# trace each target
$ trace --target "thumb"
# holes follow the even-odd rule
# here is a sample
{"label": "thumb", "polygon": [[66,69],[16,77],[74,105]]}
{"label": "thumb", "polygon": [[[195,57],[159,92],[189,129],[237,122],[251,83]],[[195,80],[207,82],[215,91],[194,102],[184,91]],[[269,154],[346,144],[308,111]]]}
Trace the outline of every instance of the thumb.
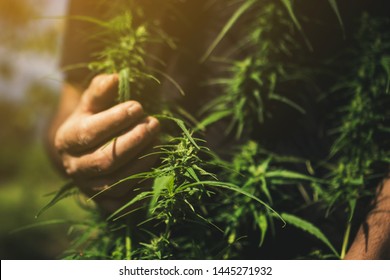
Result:
{"label": "thumb", "polygon": [[97,113],[107,109],[111,107],[116,103],[117,97],[119,79],[117,74],[102,74],[93,78],[89,86],[84,93],[81,102],[82,110],[91,113]]}

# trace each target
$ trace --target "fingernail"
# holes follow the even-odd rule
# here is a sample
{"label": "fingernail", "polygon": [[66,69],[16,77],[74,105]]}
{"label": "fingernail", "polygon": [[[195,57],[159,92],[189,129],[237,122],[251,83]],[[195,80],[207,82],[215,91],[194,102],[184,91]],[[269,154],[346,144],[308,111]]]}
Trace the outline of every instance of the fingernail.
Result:
{"label": "fingernail", "polygon": [[131,116],[134,114],[134,103],[132,103],[128,106],[127,111],[128,115]]}
{"label": "fingernail", "polygon": [[157,132],[159,129],[159,125],[160,127],[158,120],[154,118],[150,118],[147,123],[147,126],[146,126],[149,132],[149,133],[153,134]]}
{"label": "fingernail", "polygon": [[115,74],[109,74],[107,75],[103,78],[101,82],[101,86],[110,85],[114,83],[115,83],[117,78]]}

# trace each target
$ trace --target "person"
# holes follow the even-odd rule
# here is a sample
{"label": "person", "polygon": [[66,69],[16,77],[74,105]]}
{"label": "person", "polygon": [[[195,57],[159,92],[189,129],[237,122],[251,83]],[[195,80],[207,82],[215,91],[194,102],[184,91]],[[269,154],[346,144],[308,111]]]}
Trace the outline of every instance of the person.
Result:
{"label": "person", "polygon": [[[116,96],[119,81],[118,74],[101,74],[91,79],[85,79],[91,74],[84,70],[74,70],[67,73],[63,87],[57,113],[50,127],[47,140],[49,153],[58,168],[64,175],[73,179],[81,190],[88,196],[92,196],[129,175],[150,169],[156,163],[157,157],[138,158],[151,149],[158,139],[160,128],[159,122],[156,118],[146,115],[140,102],[131,100],[117,105]],[[360,227],[345,259],[390,259],[390,180],[385,179],[378,188],[377,194],[371,210]],[[84,39],[86,33],[91,32],[91,25],[87,23],[78,21],[70,21],[64,45],[63,65],[70,65],[84,62],[97,46],[89,46]],[[113,212],[129,199],[130,191],[125,187],[120,186],[104,192],[94,198],[97,203],[105,212]],[[94,1],[72,1],[70,7],[70,15],[90,13],[88,14],[100,16],[103,6],[95,5]],[[193,19],[202,14],[189,4]],[[199,37],[186,39],[190,47]],[[192,26],[196,29],[201,26]],[[178,67],[184,64],[177,63]]]}

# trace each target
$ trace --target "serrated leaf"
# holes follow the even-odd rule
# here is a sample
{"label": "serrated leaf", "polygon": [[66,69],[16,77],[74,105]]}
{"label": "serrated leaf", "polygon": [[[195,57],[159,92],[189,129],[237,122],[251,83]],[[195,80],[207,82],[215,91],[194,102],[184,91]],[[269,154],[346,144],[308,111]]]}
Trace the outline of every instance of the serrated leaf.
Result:
{"label": "serrated leaf", "polygon": [[235,12],[230,18],[216,38],[212,43],[200,60],[202,62],[206,61],[206,60],[210,55],[226,34],[232,27],[241,16],[257,1],[255,0],[248,0],[243,3]]}
{"label": "serrated leaf", "polygon": [[282,217],[287,223],[292,225],[309,233],[324,243],[335,255],[339,257],[338,253],[328,239],[322,232],[322,231],[311,223],[296,216],[290,214],[284,213],[281,214]]}
{"label": "serrated leaf", "polygon": [[115,219],[115,217],[124,210],[129,207],[136,203],[136,202],[141,201],[148,198],[152,198],[153,196],[153,192],[151,191],[147,191],[149,192],[143,192],[134,197],[134,198],[124,205],[118,209],[113,213],[106,219],[108,221],[113,219],[114,221]]}
{"label": "serrated leaf", "polygon": [[169,193],[172,193],[173,192],[174,182],[174,176],[170,175],[166,176],[163,176],[155,178],[152,189],[153,189],[153,197],[150,206],[150,208],[153,208],[156,204],[158,200],[163,189],[167,189]]}
{"label": "serrated leaf", "polygon": [[387,78],[386,93],[389,93],[390,85],[390,56],[384,56],[381,58],[381,62],[380,62],[382,66],[386,72],[387,74]]}
{"label": "serrated leaf", "polygon": [[340,26],[342,30],[343,36],[345,39],[345,30],[343,22],[339,9],[338,10],[338,5],[336,0],[328,0],[329,3],[331,7],[336,15],[339,22]]}
{"label": "serrated leaf", "polygon": [[188,167],[186,170],[189,176],[197,182],[200,182],[200,180],[197,175],[193,168],[194,167]]}
{"label": "serrated leaf", "polygon": [[295,109],[301,113],[304,114],[306,113],[304,109],[300,106],[291,100],[287,98],[277,94],[272,93],[272,94],[269,95],[269,98],[275,100],[279,101],[288,105]]}
{"label": "serrated leaf", "polygon": [[265,173],[265,177],[268,178],[279,178],[294,179],[298,179],[312,181],[318,182],[322,180],[309,176],[299,173],[287,170],[276,170],[274,171],[269,171]]}
{"label": "serrated leaf", "polygon": [[185,124],[184,121],[180,120],[180,119],[164,115],[157,115],[155,116],[159,118],[168,119],[174,121],[179,127],[183,132],[184,134],[193,145],[198,149],[200,149],[200,148],[194,139],[191,135],[190,131],[187,129]]}
{"label": "serrated leaf", "polygon": [[228,116],[232,114],[231,111],[225,110],[227,111],[220,111],[210,114],[209,116],[202,120],[198,127],[201,129],[203,129],[208,126]]}
{"label": "serrated leaf", "polygon": [[52,225],[67,224],[71,222],[72,221],[69,221],[61,219],[55,219],[51,220],[45,221],[35,223],[21,227],[18,228],[11,231],[10,234],[14,234],[23,231],[44,226]]}
{"label": "serrated leaf", "polygon": [[250,198],[256,201],[272,212],[283,222],[284,222],[283,218],[269,205],[262,200],[255,196],[243,190],[239,187],[233,184],[225,182],[211,181],[201,181],[199,182],[187,184],[183,184],[182,186],[178,187],[178,190],[183,188],[187,188],[200,185],[211,186],[222,188],[237,192]]}
{"label": "serrated leaf", "polygon": [[296,16],[293,9],[291,0],[280,0],[284,5],[288,12],[293,22],[302,35],[303,38],[310,51],[313,51],[313,49],[310,42],[306,36],[301,25]]}
{"label": "serrated leaf", "polygon": [[75,192],[73,191],[78,189],[74,183],[75,182],[68,182],[59,190],[50,202],[46,205],[36,214],[36,218],[37,218],[43,213],[50,208],[63,199],[68,197],[74,194]]}
{"label": "serrated leaf", "polygon": [[264,242],[265,236],[267,231],[268,225],[267,219],[265,215],[264,214],[260,214],[256,216],[256,222],[260,230],[260,241],[259,246],[263,246],[262,245]]}

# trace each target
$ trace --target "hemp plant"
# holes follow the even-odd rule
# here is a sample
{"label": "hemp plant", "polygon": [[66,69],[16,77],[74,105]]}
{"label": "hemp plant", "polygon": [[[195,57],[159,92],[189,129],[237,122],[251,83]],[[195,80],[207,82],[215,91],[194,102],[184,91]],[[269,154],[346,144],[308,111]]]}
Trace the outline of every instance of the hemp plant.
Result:
{"label": "hemp plant", "polygon": [[240,138],[245,128],[251,127],[255,124],[262,124],[266,118],[272,117],[269,103],[273,100],[284,103],[304,113],[304,110],[284,93],[281,84],[295,78],[292,71],[294,67],[284,62],[285,56],[290,56],[294,49],[298,48],[298,43],[291,35],[295,26],[293,22],[287,19],[286,10],[278,1],[248,1],[244,4],[251,4],[254,11],[253,18],[249,27],[244,29],[245,34],[241,44],[235,47],[237,51],[249,54],[241,60],[226,61],[229,77],[213,79],[208,83],[213,86],[221,86],[220,95],[214,100],[204,107],[204,111],[207,115],[203,122],[205,126],[228,116],[231,121],[227,132],[235,130],[236,138]]}
{"label": "hemp plant", "polygon": [[[224,27],[202,58],[202,62],[206,60],[222,39],[245,13],[248,27],[242,28],[241,40],[234,48],[230,55],[245,54],[243,59],[234,59],[226,57],[216,59],[224,64],[225,73],[223,77],[209,80],[209,85],[218,87],[219,95],[212,101],[204,107],[202,111],[206,115],[201,125],[206,126],[224,118],[230,118],[230,124],[226,132],[235,131],[235,135],[238,140],[246,129],[264,123],[266,119],[272,118],[272,111],[273,103],[277,102],[282,103],[304,114],[304,108],[296,102],[299,96],[290,96],[289,85],[292,81],[299,81],[303,82],[307,79],[305,70],[300,62],[294,61],[293,57],[303,48],[302,44],[293,34],[299,31],[307,48],[313,49],[293,9],[293,1],[289,0],[272,1],[268,0],[244,0]],[[339,13],[336,1],[328,1],[339,19],[341,26],[343,24]]]}
{"label": "hemp plant", "polygon": [[[221,71],[208,78],[207,85],[217,93],[214,99],[200,110],[201,121],[193,128],[173,113],[174,102],[165,100],[160,91],[146,90],[150,83],[157,87],[164,78],[174,84],[180,93],[184,92],[175,80],[163,71],[165,62],[148,51],[151,43],[175,48],[174,42],[155,19],[144,16],[141,8],[133,10],[124,9],[110,21],[96,21],[104,30],[94,37],[102,42],[104,47],[89,65],[94,72],[119,73],[118,102],[138,98],[147,111],[159,118],[164,125],[173,123],[172,130],[162,135],[161,142],[149,156],[156,155],[160,158],[158,164],[147,172],[132,174],[109,187],[136,182],[149,183],[149,188],[137,188],[128,202],[104,220],[100,217],[73,226],[71,231],[80,233],[66,256],[73,258],[141,259],[221,259],[240,258],[251,245],[246,237],[249,231],[256,233],[256,246],[261,247],[269,240],[276,227],[294,226],[319,240],[331,254],[331,258],[344,258],[356,204],[361,197],[373,193],[366,187],[367,183],[384,175],[376,170],[378,165],[389,164],[389,102],[390,60],[388,56],[390,41],[385,30],[387,24],[364,17],[362,27],[356,39],[357,48],[347,56],[344,72],[350,74],[341,78],[333,93],[325,96],[333,105],[334,127],[330,132],[334,141],[323,166],[321,160],[314,161],[274,151],[259,137],[255,137],[256,128],[270,124],[279,111],[273,107],[280,106],[305,114],[305,106],[299,102],[305,99],[307,80],[306,61],[301,58],[311,52],[311,44],[301,24],[305,18],[295,11],[294,0],[244,0],[235,2],[237,8],[201,58],[200,63],[216,64]],[[325,206],[324,216],[333,214],[333,209],[343,207],[349,217],[341,252],[337,251],[328,238],[313,221],[300,216],[299,210],[316,205]],[[230,159],[220,159],[202,138],[204,130],[223,119],[229,120],[226,138],[233,134],[241,145],[231,146]],[[226,57],[214,57],[213,53],[221,41],[230,32],[236,32],[241,38]],[[335,1],[329,2],[343,30],[343,22]],[[67,196],[69,188],[64,188],[48,206]],[[171,1],[160,4],[171,8],[181,1]],[[326,176],[322,172],[324,166],[329,168]],[[176,10],[170,16],[177,16]]]}
{"label": "hemp plant", "polygon": [[364,13],[360,21],[360,28],[357,33],[354,42],[356,47],[344,55],[347,60],[346,64],[350,70],[349,75],[338,82],[329,98],[340,104],[336,109],[335,114],[337,118],[336,125],[329,133],[334,136],[334,141],[329,154],[330,162],[332,167],[329,176],[330,184],[324,197],[326,199],[329,212],[338,205],[344,207],[348,217],[341,257],[345,255],[348,244],[352,221],[357,201],[361,198],[374,193],[379,180],[387,175],[387,167],[390,157],[389,127],[390,123],[390,93],[389,89],[390,73],[390,37],[388,33],[389,23],[388,19],[375,19]]}
{"label": "hemp plant", "polygon": [[[202,203],[202,197],[211,195],[210,190],[206,189],[204,179],[215,180],[215,176],[204,169],[205,163],[199,158],[198,153],[209,153],[207,148],[198,144],[200,139],[193,138],[189,131],[185,129],[182,135],[178,137],[174,137],[166,144],[156,147],[158,150],[154,154],[161,154],[161,164],[149,172],[131,176],[127,179],[140,176],[144,179],[153,179],[153,184],[152,188],[139,194],[121,208],[110,217],[117,219],[127,214],[121,214],[118,218],[118,214],[138,201],[149,199],[149,203],[143,205],[146,207],[149,218],[141,223],[153,223],[159,230],[158,232],[151,234],[152,239],[147,242],[143,242],[141,247],[136,250],[135,255],[139,254],[142,259],[148,259],[159,258],[163,259],[171,257],[174,249],[175,245],[171,238],[174,228],[192,220],[200,220],[201,222],[205,220],[200,214],[199,207]],[[159,227],[160,223],[163,228]]]}
{"label": "hemp plant", "polygon": [[[200,232],[192,231],[184,236],[176,235],[185,227],[189,228],[195,224],[199,224],[206,228],[210,227],[224,232],[209,220],[207,206],[203,201],[221,189],[232,191],[248,197],[277,214],[271,207],[258,198],[246,192],[233,184],[219,181],[216,175],[207,170],[212,167],[207,162],[215,157],[211,151],[200,144],[204,141],[194,137],[182,120],[168,116],[157,116],[163,120],[167,118],[174,121],[182,132],[180,136],[173,137],[167,134],[166,138],[171,138],[167,143],[162,139],[163,143],[153,154],[160,155],[160,165],[147,172],[136,174],[132,174],[109,187],[114,189],[118,183],[125,183],[134,180],[153,182],[151,189],[139,190],[131,200],[107,218],[105,223],[98,221],[89,225],[80,225],[84,230],[81,240],[75,241],[75,252],[82,248],[82,255],[72,253],[69,257],[104,258],[119,258],[162,259],[190,255],[190,244],[200,242],[199,236]],[[154,74],[161,74],[176,85],[174,81],[160,71],[147,65],[146,60],[149,55],[145,51],[145,44],[150,43],[167,43],[166,38],[160,40],[162,32],[155,32],[152,37],[148,23],[133,25],[133,15],[128,10],[106,22],[96,21],[104,30],[95,37],[106,42],[103,50],[94,54],[96,61],[90,63],[89,67],[96,72],[119,73],[119,79],[118,102],[141,98],[146,83],[151,80],[160,83]],[[129,216],[137,210],[147,214],[147,218],[134,227]],[[153,107],[156,103],[146,104],[146,111],[161,113],[163,107]],[[143,96],[146,100],[157,101],[155,97]],[[93,196],[100,196],[105,190]],[[140,203],[140,207],[133,208]]]}
{"label": "hemp plant", "polygon": [[[225,228],[226,224],[213,216],[216,203],[220,208],[219,197],[225,196],[227,191],[235,195],[233,202],[238,202],[237,196],[245,197],[258,204],[257,209],[265,208],[276,217],[282,218],[266,203],[253,194],[233,183],[218,180],[217,176],[207,170],[224,168],[221,161],[206,147],[201,144],[204,140],[193,137],[191,132],[186,128],[181,120],[169,118],[176,122],[182,130],[181,136],[171,138],[168,143],[157,147],[157,151],[153,153],[161,156],[161,164],[149,171],[132,175],[109,187],[114,189],[117,184],[136,179],[141,181],[148,180],[153,180],[152,188],[141,191],[104,221],[84,223],[73,227],[81,229],[80,237],[74,241],[74,249],[66,251],[68,258],[150,259],[191,258],[216,258],[232,244],[226,234],[230,230]],[[146,213],[146,217],[136,225],[130,222],[134,217],[133,213],[137,212]],[[220,235],[219,240],[216,244],[206,242],[208,235]]]}
{"label": "hemp plant", "polygon": [[[306,184],[316,183],[323,184],[323,180],[296,171],[288,167],[290,165],[306,165],[307,161],[295,157],[278,155],[262,148],[255,141],[247,141],[235,155],[232,161],[232,172],[225,173],[222,177],[227,181],[239,186],[244,191],[262,200],[275,209],[283,209],[283,204],[291,205],[301,203],[301,198],[296,196],[292,196],[290,189]],[[219,222],[225,225],[225,233],[231,245],[225,256],[227,258],[235,257],[240,251],[240,247],[245,249],[245,238],[244,223],[251,221],[253,228],[259,231],[258,247],[263,245],[267,233],[273,235],[275,228],[275,221],[276,215],[267,208],[261,207],[252,200],[245,196],[234,195],[225,195],[217,208],[220,212],[216,216]],[[290,213],[280,213],[281,219],[277,219],[309,233],[321,241],[337,256],[337,252],[321,230],[309,222]]]}
{"label": "hemp plant", "polygon": [[[92,36],[91,39],[104,46],[100,51],[92,54],[94,60],[88,64],[88,68],[95,73],[118,73],[119,77],[118,102],[123,102],[129,100],[141,100],[146,111],[150,113],[158,113],[162,110],[159,106],[161,97],[155,94],[151,96],[145,96],[145,88],[149,86],[151,82],[155,84],[160,84],[160,77],[167,79],[175,85],[183,95],[182,88],[167,74],[162,70],[165,66],[165,62],[146,50],[152,46],[165,46],[169,48],[175,48],[174,40],[167,35],[161,27],[161,22],[156,19],[146,19],[147,15],[139,7],[132,10],[128,7],[137,7],[136,1],[128,0],[120,4],[121,9],[119,14],[115,14],[111,19],[104,21],[92,18],[86,18],[82,17],[81,20],[86,20],[98,25],[102,31]],[[154,91],[151,90],[149,95],[152,95]],[[168,0],[165,5],[169,4]]]}

